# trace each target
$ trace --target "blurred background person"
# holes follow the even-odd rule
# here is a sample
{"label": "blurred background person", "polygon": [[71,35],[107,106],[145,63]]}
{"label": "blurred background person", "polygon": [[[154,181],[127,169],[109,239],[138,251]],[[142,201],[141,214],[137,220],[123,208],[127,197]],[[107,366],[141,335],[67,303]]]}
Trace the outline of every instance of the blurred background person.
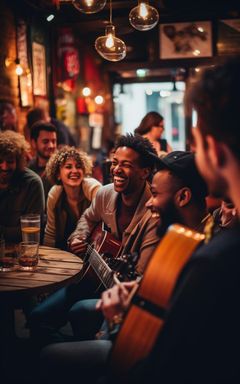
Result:
{"label": "blurred background person", "polygon": [[44,109],[39,107],[35,107],[30,110],[27,114],[27,124],[25,127],[25,131],[24,133],[26,138],[29,139],[31,135],[31,127],[37,122],[41,120],[42,121],[46,121],[44,122],[50,123],[56,127],[57,137],[57,145],[65,145],[76,146],[76,141],[70,132],[68,127],[61,121],[55,118],[49,116],[48,112]]}
{"label": "blurred background person", "polygon": [[114,146],[115,144],[113,140],[107,139],[104,147],[98,150],[96,150],[96,152],[92,154],[93,164],[93,176],[98,180],[104,185],[108,184],[112,182],[112,179],[110,171],[113,153]]}
{"label": "blurred background person", "polygon": [[47,223],[45,231],[44,242],[45,245],[67,250],[67,240],[69,236],[75,229],[78,221],[83,212],[88,208],[91,202],[101,185],[96,179],[87,176],[92,174],[92,163],[87,154],[73,147],[65,146],[52,155],[46,166],[46,174],[50,182],[54,184],[49,193],[47,203]]}
{"label": "blurred background person", "polygon": [[32,125],[31,132],[31,137],[30,135],[32,149],[35,153],[35,157],[30,160],[28,167],[40,176],[43,182],[45,197],[47,200],[48,193],[52,185],[46,177],[45,170],[46,165],[48,161],[52,154],[56,151],[57,147],[57,136],[56,127],[49,123],[43,121],[39,121]]}
{"label": "blurred background person", "polygon": [[163,116],[156,112],[153,111],[146,114],[141,121],[140,125],[135,129],[134,133],[142,136],[146,138],[150,141],[157,152],[159,157],[162,153],[162,152],[166,152],[168,153],[172,151],[171,147],[168,143],[166,139],[162,138],[162,135],[164,131],[164,120]]}
{"label": "blurred background person", "polygon": [[237,225],[238,221],[238,216],[237,211],[230,199],[225,199],[221,201],[221,206],[213,212],[213,216],[214,222],[216,226],[215,231],[216,232],[220,231],[222,229],[232,228]]}
{"label": "blurred background person", "polygon": [[9,102],[5,101],[0,101],[0,131],[10,130],[17,131],[17,116],[15,107]]}

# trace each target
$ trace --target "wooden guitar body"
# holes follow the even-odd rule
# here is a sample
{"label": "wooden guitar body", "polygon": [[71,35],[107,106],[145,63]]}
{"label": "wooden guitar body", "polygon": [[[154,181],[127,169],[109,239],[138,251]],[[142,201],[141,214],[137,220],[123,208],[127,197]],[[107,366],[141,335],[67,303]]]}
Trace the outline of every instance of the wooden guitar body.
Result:
{"label": "wooden guitar body", "polygon": [[145,271],[139,287],[131,302],[131,305],[114,344],[110,358],[111,370],[117,375],[125,374],[138,361],[145,358],[151,351],[155,341],[164,324],[164,315],[177,280],[182,269],[194,250],[204,238],[204,235],[177,224],[175,224],[169,227],[168,231],[157,247],[151,258]]}
{"label": "wooden guitar body", "polygon": [[93,231],[89,240],[89,245],[88,245],[81,276],[87,286],[89,292],[93,293],[102,289],[112,287],[117,282],[128,280],[134,280],[136,277],[135,267],[138,257],[136,253],[118,256],[121,246],[121,242],[114,238],[113,235],[102,228],[102,224],[99,224]]}
{"label": "wooden guitar body", "polygon": [[118,253],[121,246],[121,242],[114,238],[113,235],[102,228],[102,225],[99,225],[94,228],[90,238],[90,243],[93,248],[100,254],[103,254],[105,258],[106,257],[108,256],[112,257],[116,257]]}

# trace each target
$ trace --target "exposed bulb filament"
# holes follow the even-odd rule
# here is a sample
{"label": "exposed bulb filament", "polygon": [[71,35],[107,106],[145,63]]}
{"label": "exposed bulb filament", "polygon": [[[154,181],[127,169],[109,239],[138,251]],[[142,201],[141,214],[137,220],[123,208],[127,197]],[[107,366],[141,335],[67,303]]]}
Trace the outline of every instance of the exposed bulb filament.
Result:
{"label": "exposed bulb filament", "polygon": [[142,2],[141,2],[139,6],[140,10],[139,8],[139,14],[142,18],[146,18],[148,15],[148,11],[146,3]]}
{"label": "exposed bulb filament", "polygon": [[85,0],[87,6],[91,7],[93,4],[93,0]]}
{"label": "exposed bulb filament", "polygon": [[114,41],[113,36],[110,32],[110,34],[108,34],[106,41],[106,47],[110,49],[111,48],[114,46]]}

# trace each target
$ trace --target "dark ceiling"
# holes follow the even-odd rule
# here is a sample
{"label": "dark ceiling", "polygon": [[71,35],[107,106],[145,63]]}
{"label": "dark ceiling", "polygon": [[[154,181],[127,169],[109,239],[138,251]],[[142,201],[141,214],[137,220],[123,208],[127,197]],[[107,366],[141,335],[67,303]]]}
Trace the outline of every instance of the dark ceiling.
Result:
{"label": "dark ceiling", "polygon": [[[174,63],[168,63],[166,60],[163,64],[159,60],[159,27],[147,32],[138,32],[129,24],[128,15],[131,9],[137,5],[137,0],[112,0],[113,16],[113,22],[116,28],[116,35],[124,40],[127,46],[127,56],[121,63],[111,63],[105,62],[102,64],[108,66],[109,70],[118,73],[120,77],[127,71],[126,77],[129,76],[130,71],[136,68],[136,66],[141,67],[155,68],[155,73],[157,78],[156,68],[174,67]],[[97,37],[104,34],[104,30],[109,18],[109,0],[103,10],[95,14],[87,15],[80,12],[73,6],[71,0],[61,0],[58,10],[51,0],[7,0],[16,7],[23,9],[30,14],[34,13],[43,18],[50,12],[55,14],[55,18],[52,23],[53,26],[71,26],[80,40],[89,46],[94,47],[94,42]],[[160,18],[158,23],[211,20],[214,26],[219,19],[225,19],[240,18],[240,0],[150,0],[148,3],[158,9]]]}

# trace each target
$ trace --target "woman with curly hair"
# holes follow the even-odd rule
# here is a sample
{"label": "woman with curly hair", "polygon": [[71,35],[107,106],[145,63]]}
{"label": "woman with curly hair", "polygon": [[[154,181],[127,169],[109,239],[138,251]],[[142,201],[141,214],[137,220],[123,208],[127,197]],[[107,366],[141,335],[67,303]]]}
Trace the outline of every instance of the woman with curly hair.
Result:
{"label": "woman with curly hair", "polygon": [[44,245],[55,247],[62,249],[67,249],[67,240],[69,236],[75,228],[78,220],[85,210],[90,204],[101,184],[95,179],[90,177],[92,169],[92,164],[87,154],[74,147],[64,146],[53,154],[46,165],[46,175],[50,182],[54,185],[49,192],[47,202],[47,221],[44,238]]}

